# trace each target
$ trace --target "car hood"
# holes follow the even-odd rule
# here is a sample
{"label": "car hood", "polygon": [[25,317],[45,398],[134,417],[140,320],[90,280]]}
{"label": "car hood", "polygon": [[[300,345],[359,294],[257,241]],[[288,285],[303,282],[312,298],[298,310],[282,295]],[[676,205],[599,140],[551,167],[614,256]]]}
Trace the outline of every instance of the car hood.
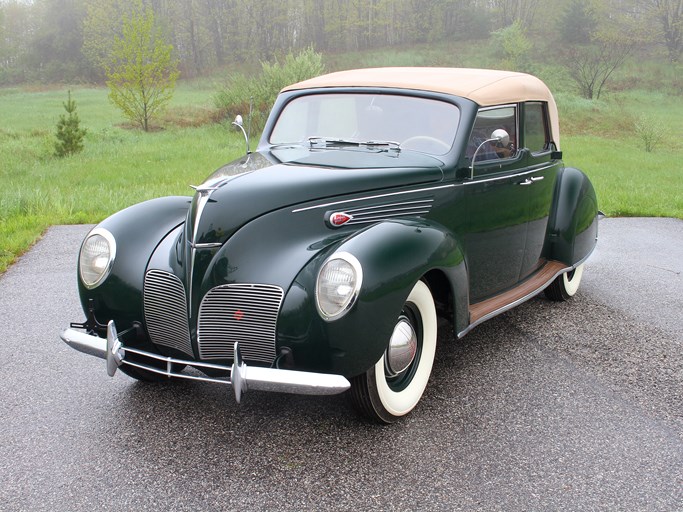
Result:
{"label": "car hood", "polygon": [[443,162],[430,156],[414,152],[379,151],[356,148],[333,149],[318,151],[305,148],[285,148],[267,152],[255,153],[220,168],[198,187],[189,212],[186,233],[187,240],[195,244],[222,244],[238,229],[254,218],[279,209],[344,196],[419,184],[437,182],[443,179]]}

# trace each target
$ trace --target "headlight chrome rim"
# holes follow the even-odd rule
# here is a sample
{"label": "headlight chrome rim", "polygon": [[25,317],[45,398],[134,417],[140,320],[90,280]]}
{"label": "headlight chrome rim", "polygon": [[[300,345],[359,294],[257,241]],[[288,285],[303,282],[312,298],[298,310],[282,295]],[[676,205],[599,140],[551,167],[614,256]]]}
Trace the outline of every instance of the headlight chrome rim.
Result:
{"label": "headlight chrome rim", "polygon": [[[114,236],[107,230],[103,228],[95,228],[88,233],[82,244],[79,255],[79,277],[83,285],[88,289],[93,289],[100,285],[109,275],[116,257],[116,244]],[[108,246],[108,261],[96,279],[87,279],[84,275],[84,252],[89,241],[96,236],[103,238]]]}
{"label": "headlight chrome rim", "polygon": [[[320,268],[316,281],[315,294],[316,307],[321,318],[328,322],[336,320],[347,314],[355,304],[358,298],[363,278],[362,266],[356,257],[347,252],[338,252],[331,255],[323,264]],[[350,291],[347,297],[341,304],[337,312],[328,312],[321,304],[321,278],[327,266],[336,260],[340,260],[348,264],[354,273],[354,280]]]}

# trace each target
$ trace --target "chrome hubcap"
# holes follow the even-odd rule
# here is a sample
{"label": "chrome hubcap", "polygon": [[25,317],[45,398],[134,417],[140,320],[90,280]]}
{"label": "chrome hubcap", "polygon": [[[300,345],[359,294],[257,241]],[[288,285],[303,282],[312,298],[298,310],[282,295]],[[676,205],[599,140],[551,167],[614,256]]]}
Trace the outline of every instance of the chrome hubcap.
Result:
{"label": "chrome hubcap", "polygon": [[418,340],[416,332],[407,317],[402,316],[397,323],[392,334],[386,354],[385,361],[387,376],[392,377],[396,376],[405,371],[411,364],[415,358],[418,345]]}

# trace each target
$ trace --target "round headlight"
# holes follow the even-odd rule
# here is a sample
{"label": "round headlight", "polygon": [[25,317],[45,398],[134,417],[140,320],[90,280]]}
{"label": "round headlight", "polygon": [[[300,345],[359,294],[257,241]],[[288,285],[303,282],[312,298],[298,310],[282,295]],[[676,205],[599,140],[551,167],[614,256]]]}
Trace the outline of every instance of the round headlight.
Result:
{"label": "round headlight", "polygon": [[89,289],[95,288],[108,276],[114,261],[116,253],[116,244],[113,235],[108,231],[102,228],[95,228],[87,236],[81,247],[79,262],[79,272],[81,280],[85,286]]}
{"label": "round headlight", "polygon": [[316,302],[318,310],[323,319],[330,321],[342,317],[354,304],[359,292],[362,281],[362,268],[357,259],[351,254],[342,252],[333,254],[323,265],[318,276],[316,286]]}

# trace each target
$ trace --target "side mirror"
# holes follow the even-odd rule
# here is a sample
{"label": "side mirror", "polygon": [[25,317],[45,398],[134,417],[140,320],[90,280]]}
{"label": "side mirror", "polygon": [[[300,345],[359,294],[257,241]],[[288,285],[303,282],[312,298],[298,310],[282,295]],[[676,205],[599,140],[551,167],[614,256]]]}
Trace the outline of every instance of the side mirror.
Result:
{"label": "side mirror", "polygon": [[497,140],[498,142],[504,146],[508,145],[510,141],[510,139],[509,135],[506,130],[502,129],[496,129],[491,135],[491,139]]}
{"label": "side mirror", "polygon": [[470,169],[470,179],[473,179],[474,175],[474,165],[477,156],[482,147],[488,143],[495,142],[500,144],[503,146],[507,146],[510,141],[509,135],[506,130],[502,129],[497,129],[491,134],[491,138],[484,141],[479,145],[473,155],[471,164]]}

